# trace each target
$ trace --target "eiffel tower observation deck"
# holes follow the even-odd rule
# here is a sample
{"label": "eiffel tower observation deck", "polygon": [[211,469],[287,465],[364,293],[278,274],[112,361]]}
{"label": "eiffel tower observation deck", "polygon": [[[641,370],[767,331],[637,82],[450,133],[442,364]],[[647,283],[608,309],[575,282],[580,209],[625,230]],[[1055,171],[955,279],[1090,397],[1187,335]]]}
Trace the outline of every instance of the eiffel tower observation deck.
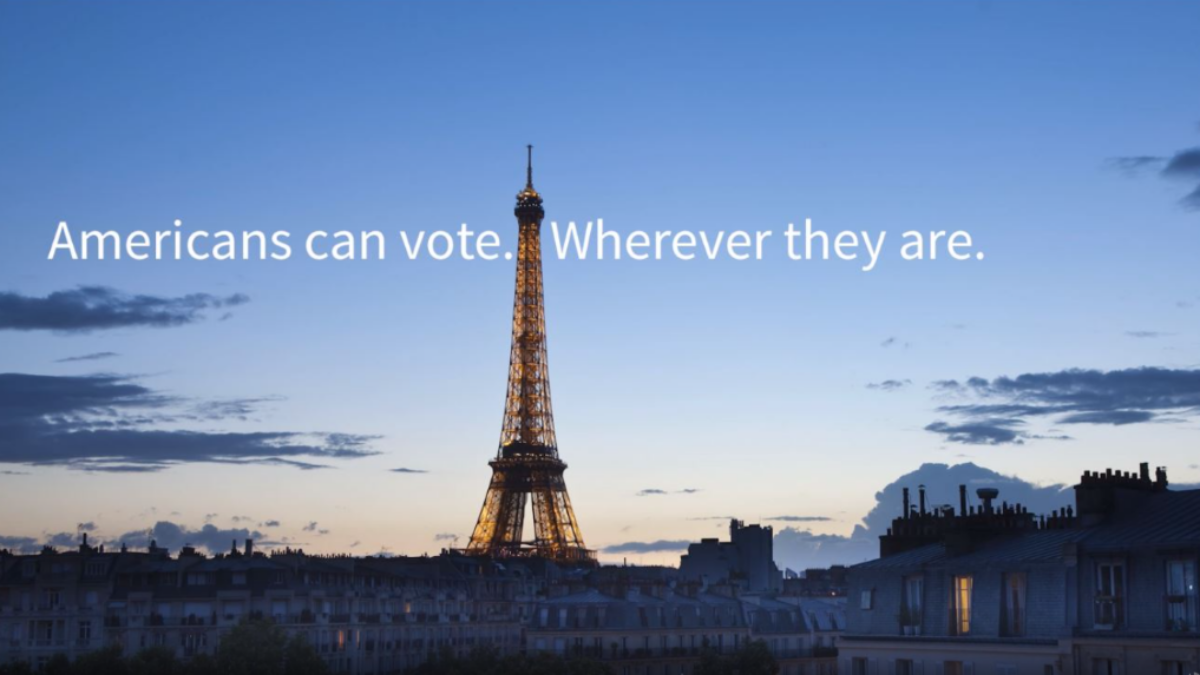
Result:
{"label": "eiffel tower observation deck", "polygon": [[[586,548],[566,487],[564,473],[567,465],[559,458],[548,374],[540,231],[544,214],[542,198],[532,185],[532,146],[528,146],[527,183],[518,195],[515,211],[519,229],[511,343],[506,399],[498,455],[490,463],[493,474],[477,521],[465,553],[498,557],[544,557],[564,564],[594,564],[595,552]],[[525,508],[532,501],[533,539],[525,539]]]}

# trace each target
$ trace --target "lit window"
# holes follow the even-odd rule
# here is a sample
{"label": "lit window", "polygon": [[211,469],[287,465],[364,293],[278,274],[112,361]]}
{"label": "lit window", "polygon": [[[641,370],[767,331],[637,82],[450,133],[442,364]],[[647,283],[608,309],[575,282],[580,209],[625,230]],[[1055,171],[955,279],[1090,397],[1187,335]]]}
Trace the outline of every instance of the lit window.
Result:
{"label": "lit window", "polygon": [[1176,559],[1167,561],[1166,574],[1166,594],[1167,630],[1176,631],[1195,631],[1197,626],[1196,571],[1195,561],[1188,559]]}
{"label": "lit window", "polygon": [[1122,561],[1100,561],[1096,565],[1095,627],[1099,629],[1112,629],[1120,626],[1123,609],[1124,587],[1124,566]]}
{"label": "lit window", "polygon": [[1009,636],[1021,636],[1025,634],[1025,606],[1027,579],[1025,573],[1005,573],[1003,587],[1004,591],[1003,606],[1004,615],[1003,619],[1004,635]]}
{"label": "lit window", "polygon": [[860,599],[860,609],[865,610],[869,610],[873,608],[873,590],[865,590],[861,592]]}
{"label": "lit window", "polygon": [[955,576],[953,580],[953,614],[954,624],[951,632],[956,635],[970,635],[972,604],[973,576]]}

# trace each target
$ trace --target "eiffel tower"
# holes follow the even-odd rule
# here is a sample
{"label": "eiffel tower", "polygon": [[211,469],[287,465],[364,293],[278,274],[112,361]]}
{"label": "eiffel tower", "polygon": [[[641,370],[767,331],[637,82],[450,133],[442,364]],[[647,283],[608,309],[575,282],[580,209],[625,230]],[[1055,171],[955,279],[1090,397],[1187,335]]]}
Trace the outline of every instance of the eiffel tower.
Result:
{"label": "eiffel tower", "polygon": [[[563,474],[567,466],[558,456],[548,376],[540,232],[544,214],[542,198],[534,188],[532,178],[532,146],[528,146],[527,184],[518,195],[515,210],[519,231],[508,382],[501,436],[497,456],[489,462],[493,473],[481,511],[465,552],[472,555],[541,557],[568,564],[595,563],[595,553],[586,547],[569,498]],[[526,502],[532,501],[534,538],[528,541],[523,538]]]}

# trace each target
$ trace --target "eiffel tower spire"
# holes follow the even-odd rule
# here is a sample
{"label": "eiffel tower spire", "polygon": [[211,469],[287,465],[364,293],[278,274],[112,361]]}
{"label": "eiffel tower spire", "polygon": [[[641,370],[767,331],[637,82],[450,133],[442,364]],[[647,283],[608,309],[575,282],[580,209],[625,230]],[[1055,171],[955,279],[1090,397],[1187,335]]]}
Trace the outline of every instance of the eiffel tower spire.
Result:
{"label": "eiffel tower spire", "polygon": [[[518,195],[514,211],[519,228],[509,373],[498,455],[489,463],[494,473],[466,553],[497,556],[540,556],[568,563],[594,563],[594,552],[586,548],[567,493],[563,474],[568,465],[559,460],[548,376],[540,233],[544,213],[541,197],[532,185],[532,146],[528,146],[527,183]],[[523,540],[526,501],[533,501],[534,540]]]}

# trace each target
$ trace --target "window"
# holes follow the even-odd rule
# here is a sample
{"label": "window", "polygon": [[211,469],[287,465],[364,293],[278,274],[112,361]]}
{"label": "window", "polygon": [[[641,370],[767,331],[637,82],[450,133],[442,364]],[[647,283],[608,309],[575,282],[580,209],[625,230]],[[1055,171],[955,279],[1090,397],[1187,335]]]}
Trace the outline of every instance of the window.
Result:
{"label": "window", "polygon": [[901,608],[901,622],[902,628],[918,628],[922,625],[923,605],[923,577],[919,575],[913,575],[904,578],[903,606]]}
{"label": "window", "polygon": [[61,600],[61,594],[59,589],[52,588],[43,590],[43,607],[49,609],[54,609],[59,607]]}
{"label": "window", "polygon": [[1095,626],[1099,629],[1112,629],[1120,626],[1123,611],[1124,583],[1124,565],[1122,561],[1097,561],[1096,568]]}
{"label": "window", "polygon": [[92,626],[90,621],[79,621],[78,626],[77,638],[80,645],[90,643],[92,632]]}
{"label": "window", "polygon": [[1166,629],[1172,631],[1195,631],[1197,626],[1196,575],[1195,561],[1190,559],[1173,559],[1166,562]]}
{"label": "window", "polygon": [[1026,574],[1020,571],[1004,574],[1003,585],[1004,594],[1002,607],[1003,617],[1003,635],[1008,636],[1021,636],[1025,634],[1025,605],[1027,582]]}
{"label": "window", "polygon": [[914,675],[914,664],[912,660],[908,659],[899,659],[895,661],[895,667],[894,669],[895,675]]}
{"label": "window", "polygon": [[[970,635],[972,604],[973,576],[954,576],[953,581],[952,614],[953,624],[951,628],[951,635]],[[949,670],[946,675],[950,675]]]}
{"label": "window", "polygon": [[862,657],[854,657],[852,661],[851,675],[867,675],[867,659]]}
{"label": "window", "polygon": [[861,592],[860,601],[860,609],[865,610],[871,610],[873,607],[873,596],[874,592],[872,588]]}
{"label": "window", "polygon": [[1194,672],[1190,662],[1176,661],[1162,661],[1162,675],[1190,675]]}
{"label": "window", "polygon": [[945,661],[943,671],[944,675],[964,675],[964,669],[963,662],[959,661]]}
{"label": "window", "polygon": [[1093,660],[1093,668],[1092,675],[1120,675],[1119,664],[1115,659],[1098,658]]}

